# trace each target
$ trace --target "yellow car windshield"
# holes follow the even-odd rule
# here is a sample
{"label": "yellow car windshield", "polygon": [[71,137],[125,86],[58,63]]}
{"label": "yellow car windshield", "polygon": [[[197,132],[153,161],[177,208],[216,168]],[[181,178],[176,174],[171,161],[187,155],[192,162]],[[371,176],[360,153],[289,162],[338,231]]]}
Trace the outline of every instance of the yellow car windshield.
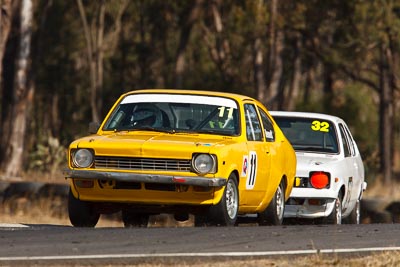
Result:
{"label": "yellow car windshield", "polygon": [[154,130],[174,132],[182,132],[205,133],[225,135],[239,135],[239,120],[237,104],[232,99],[221,100],[221,96],[216,99],[209,99],[199,98],[197,102],[195,97],[187,98],[180,98],[176,96],[169,96],[168,102],[165,98],[161,97],[159,102],[157,102],[157,97],[153,95],[153,101],[149,102],[146,97],[140,98],[133,98],[129,100],[123,100],[114,110],[106,122],[103,130],[118,130]]}

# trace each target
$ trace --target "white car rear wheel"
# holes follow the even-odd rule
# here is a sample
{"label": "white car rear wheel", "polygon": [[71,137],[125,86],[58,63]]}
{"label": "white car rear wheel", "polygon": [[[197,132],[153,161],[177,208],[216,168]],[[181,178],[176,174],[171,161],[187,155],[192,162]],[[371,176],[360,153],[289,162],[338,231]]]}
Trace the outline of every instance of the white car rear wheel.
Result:
{"label": "white car rear wheel", "polygon": [[341,194],[339,194],[339,196],[335,199],[334,208],[332,212],[327,218],[327,221],[326,219],[327,224],[342,224],[342,201]]}
{"label": "white car rear wheel", "polygon": [[360,201],[361,200],[357,199],[355,207],[353,209],[348,217],[343,220],[345,224],[360,224],[360,217],[361,212]]}

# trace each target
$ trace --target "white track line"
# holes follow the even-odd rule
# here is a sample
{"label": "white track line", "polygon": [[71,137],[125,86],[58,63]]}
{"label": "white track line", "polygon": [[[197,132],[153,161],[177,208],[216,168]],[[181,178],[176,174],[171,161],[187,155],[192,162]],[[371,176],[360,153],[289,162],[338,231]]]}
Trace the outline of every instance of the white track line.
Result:
{"label": "white track line", "polygon": [[163,253],[131,254],[113,254],[89,255],[43,256],[34,256],[12,257],[0,257],[0,261],[16,261],[39,260],[64,260],[87,259],[133,258],[146,258],[153,257],[157,258],[168,257],[212,257],[216,256],[223,257],[235,257],[258,256],[267,256],[290,255],[318,254],[341,253],[371,252],[394,251],[400,251],[400,247],[375,247],[373,248],[361,248],[341,249],[301,250],[277,251],[242,252],[221,252],[199,253]]}
{"label": "white track line", "polygon": [[0,223],[0,228],[17,228],[28,227],[30,226],[22,224],[8,223]]}

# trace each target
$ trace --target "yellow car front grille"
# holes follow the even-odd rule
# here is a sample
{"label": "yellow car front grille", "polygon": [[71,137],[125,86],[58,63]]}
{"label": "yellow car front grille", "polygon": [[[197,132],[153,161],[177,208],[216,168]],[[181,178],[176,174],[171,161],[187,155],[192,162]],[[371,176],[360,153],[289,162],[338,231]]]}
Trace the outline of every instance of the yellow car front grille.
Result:
{"label": "yellow car front grille", "polygon": [[165,171],[174,171],[189,172],[191,167],[191,160],[173,159],[145,158],[120,157],[104,156],[95,156],[95,168],[108,169],[131,170],[142,170]]}

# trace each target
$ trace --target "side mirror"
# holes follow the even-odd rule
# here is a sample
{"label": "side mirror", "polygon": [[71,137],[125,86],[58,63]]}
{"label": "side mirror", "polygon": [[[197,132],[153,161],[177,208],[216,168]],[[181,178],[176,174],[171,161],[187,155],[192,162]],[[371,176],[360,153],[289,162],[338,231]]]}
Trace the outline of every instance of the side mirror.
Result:
{"label": "side mirror", "polygon": [[96,134],[100,126],[101,125],[97,122],[90,122],[89,125],[89,133],[92,134]]}

